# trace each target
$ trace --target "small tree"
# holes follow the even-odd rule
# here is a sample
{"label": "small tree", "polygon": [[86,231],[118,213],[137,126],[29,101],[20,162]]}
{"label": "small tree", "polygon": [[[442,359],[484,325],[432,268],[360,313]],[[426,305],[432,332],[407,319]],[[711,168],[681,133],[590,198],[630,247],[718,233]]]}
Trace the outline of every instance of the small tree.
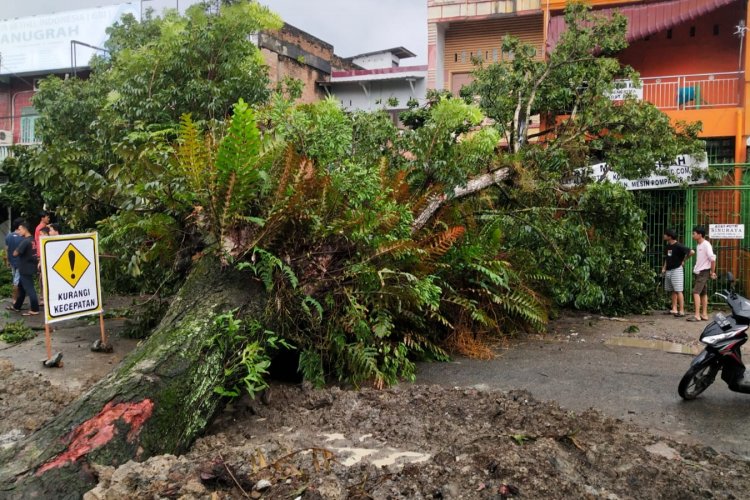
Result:
{"label": "small tree", "polygon": [[[203,5],[192,6],[184,17],[171,10],[162,17],[147,16],[140,23],[129,15],[108,29],[107,57],[93,58],[91,75],[86,79],[46,78],[33,100],[40,114],[39,124],[42,146],[31,162],[27,175],[39,186],[48,205],[70,226],[80,229],[100,228],[106,252],[116,254],[128,266],[119,266],[113,275],[122,283],[128,274],[139,277],[129,284],[139,289],[153,290],[175,271],[189,265],[190,249],[180,254],[180,249],[195,240],[180,227],[192,208],[184,203],[184,182],[166,176],[182,114],[189,113],[200,127],[222,127],[234,104],[241,98],[252,104],[264,103],[270,94],[267,70],[258,49],[248,38],[259,30],[280,28],[280,19],[256,2],[243,2],[222,8],[220,15],[209,13]],[[145,264],[151,271],[143,276],[140,271]]]}
{"label": "small tree", "polygon": [[[654,298],[653,273],[644,258],[645,236],[642,232],[643,215],[630,194],[618,185],[598,185],[570,188],[561,185],[563,179],[593,163],[606,162],[611,169],[625,178],[638,178],[658,172],[657,163],[668,165],[680,154],[692,154],[700,158],[704,153],[704,144],[697,137],[701,124],[671,123],[668,117],[649,103],[630,98],[615,103],[610,97],[619,80],[626,79],[638,85],[638,75],[630,68],[622,66],[616,58],[617,53],[626,47],[626,20],[622,15],[598,16],[581,4],[572,4],[565,12],[566,27],[557,46],[547,59],[540,58],[533,48],[511,37],[504,39],[504,51],[514,55],[511,62],[478,67],[475,72],[476,79],[464,92],[465,97],[476,100],[504,137],[508,152],[508,162],[516,165],[507,174],[515,173],[516,182],[507,188],[499,201],[501,209],[485,215],[491,219],[497,217],[505,232],[502,246],[520,262],[550,277],[548,291],[558,304],[586,309],[604,309],[610,313],[641,310]],[[528,125],[533,115],[539,117],[546,129],[532,135]]]}

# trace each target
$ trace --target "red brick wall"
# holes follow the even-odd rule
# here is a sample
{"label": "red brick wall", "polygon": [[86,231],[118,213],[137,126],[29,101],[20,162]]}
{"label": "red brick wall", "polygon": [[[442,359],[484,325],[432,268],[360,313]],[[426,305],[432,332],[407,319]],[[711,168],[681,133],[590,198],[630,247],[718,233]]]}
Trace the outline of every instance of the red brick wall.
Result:
{"label": "red brick wall", "polygon": [[21,111],[24,107],[31,106],[31,99],[34,93],[32,89],[33,83],[33,77],[23,78],[12,78],[9,84],[0,85],[0,129],[5,130],[13,130],[13,139],[14,143],[18,143],[20,139],[21,129]]}

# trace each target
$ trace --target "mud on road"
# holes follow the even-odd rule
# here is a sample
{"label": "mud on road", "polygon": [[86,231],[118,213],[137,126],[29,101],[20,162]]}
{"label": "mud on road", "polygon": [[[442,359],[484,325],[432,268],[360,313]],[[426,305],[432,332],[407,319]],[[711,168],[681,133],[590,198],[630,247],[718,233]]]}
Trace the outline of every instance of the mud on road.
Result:
{"label": "mud on road", "polygon": [[[623,322],[571,316],[557,321],[548,337],[518,341],[492,361],[421,365],[420,383],[438,380],[443,386],[406,384],[392,390],[313,390],[305,386],[274,386],[268,406],[245,398],[231,403],[186,456],[155,456],[143,463],[128,462],[117,468],[97,467],[100,484],[86,495],[86,499],[159,498],[313,498],[672,498],[750,498],[750,462],[706,446],[688,432],[657,411],[652,415],[633,404],[659,402],[663,392],[673,392],[671,379],[662,386],[643,376],[653,365],[666,362],[669,370],[680,372],[690,356],[606,344],[613,337],[668,341],[688,345],[695,333],[658,317],[633,317]],[[52,417],[90,383],[80,372],[69,371],[75,383],[51,384],[37,375],[0,360],[0,446],[8,447]],[[549,367],[540,367],[539,350],[563,356],[564,368],[578,363],[580,370],[568,370],[567,379],[555,380]],[[566,399],[581,384],[594,389],[576,392],[575,405],[541,402],[524,390],[499,391],[505,385],[524,388],[529,381],[545,399]],[[690,408],[683,418],[693,420],[692,412],[701,411],[710,422],[712,398],[725,398],[721,388],[708,389],[704,410]],[[637,375],[618,375],[632,390],[622,393],[600,374],[628,369]],[[644,419],[668,422],[662,429],[637,427]],[[23,364],[28,357],[24,345],[2,352],[5,356],[17,351]],[[609,353],[596,373],[592,357]],[[482,388],[453,387],[470,384],[482,380]],[[589,405],[605,409],[608,415],[586,409]],[[614,363],[627,363],[631,368],[621,370]],[[74,354],[64,370],[77,362]]]}
{"label": "mud on road", "polygon": [[197,441],[192,451],[183,457],[159,456],[140,464],[130,463],[115,470],[100,470],[101,483],[87,498],[163,497],[206,498],[243,498],[243,491],[255,498],[478,498],[750,498],[750,465],[699,446],[690,446],[663,439],[593,411],[578,414],[564,410],[554,403],[538,402],[524,390],[506,393],[424,386],[409,386],[383,391],[308,390],[298,387],[276,386],[269,406],[245,401],[228,408],[207,436]]}

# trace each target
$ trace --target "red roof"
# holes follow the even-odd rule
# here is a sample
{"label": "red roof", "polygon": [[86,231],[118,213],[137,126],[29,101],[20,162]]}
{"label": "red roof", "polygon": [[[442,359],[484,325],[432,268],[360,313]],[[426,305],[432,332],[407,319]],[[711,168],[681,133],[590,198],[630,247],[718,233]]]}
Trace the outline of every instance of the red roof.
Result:
{"label": "red roof", "polygon": [[[596,11],[597,14],[610,15],[614,12],[620,12],[628,19],[627,40],[631,42],[668,29],[678,24],[695,19],[700,16],[735,2],[740,3],[735,0],[675,0],[663,2],[618,8],[606,9]],[[547,44],[547,52],[552,51],[557,44],[562,33],[566,29],[564,15],[550,17]]]}

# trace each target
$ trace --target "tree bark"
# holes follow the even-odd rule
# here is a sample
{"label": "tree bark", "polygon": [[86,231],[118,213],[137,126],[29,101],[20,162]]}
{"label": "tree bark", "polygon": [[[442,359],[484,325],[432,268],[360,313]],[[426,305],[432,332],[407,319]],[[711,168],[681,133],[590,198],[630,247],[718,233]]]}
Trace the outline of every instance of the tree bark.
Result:
{"label": "tree bark", "polygon": [[435,214],[447,201],[467,196],[475,193],[487,188],[492,185],[497,184],[509,177],[511,172],[509,168],[502,168],[476,177],[469,180],[465,186],[456,188],[450,195],[445,193],[433,196],[429,200],[427,205],[415,219],[412,224],[412,233],[416,232],[423,228]]}
{"label": "tree bark", "polygon": [[238,308],[246,307],[242,314],[259,315],[263,304],[261,288],[236,270],[223,269],[213,257],[204,257],[196,265],[160,324],[148,340],[127,356],[113,372],[95,385],[42,428],[10,450],[0,451],[0,498],[78,498],[97,483],[90,464],[95,463],[117,466],[130,460],[144,460],[151,456],[165,453],[176,454],[184,452],[202,432],[221,408],[223,400],[213,389],[224,381],[225,350],[214,339],[213,321],[216,315]]}

